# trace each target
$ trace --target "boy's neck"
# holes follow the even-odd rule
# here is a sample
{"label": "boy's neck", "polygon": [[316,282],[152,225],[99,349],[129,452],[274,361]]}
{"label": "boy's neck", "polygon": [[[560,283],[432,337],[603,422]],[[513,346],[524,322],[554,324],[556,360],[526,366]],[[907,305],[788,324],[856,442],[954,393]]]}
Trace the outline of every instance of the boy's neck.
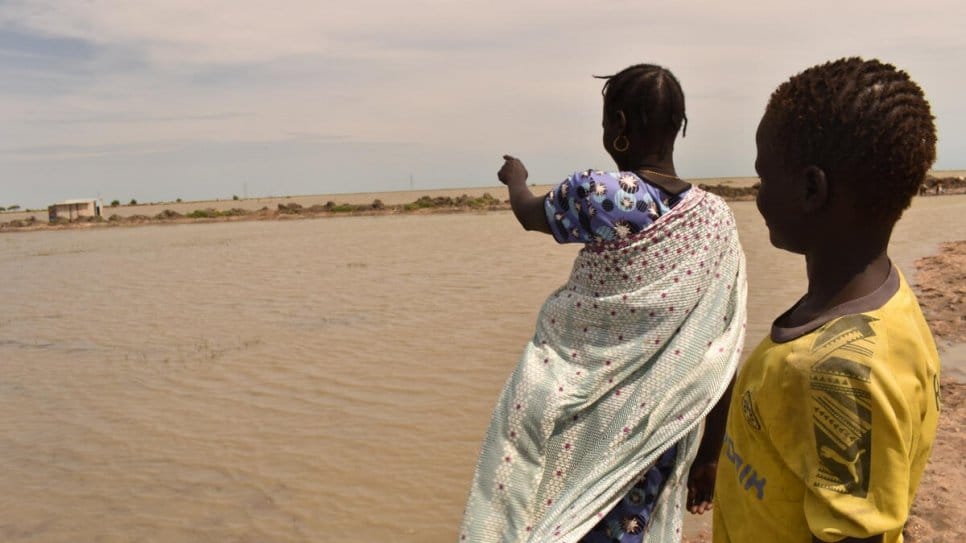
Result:
{"label": "boy's neck", "polygon": [[806,255],[808,290],[800,302],[785,318],[783,324],[793,326],[810,322],[837,306],[866,296],[878,289],[888,278],[893,266],[887,252],[887,242],[880,246],[864,246],[859,244],[848,250],[825,252],[813,252]]}

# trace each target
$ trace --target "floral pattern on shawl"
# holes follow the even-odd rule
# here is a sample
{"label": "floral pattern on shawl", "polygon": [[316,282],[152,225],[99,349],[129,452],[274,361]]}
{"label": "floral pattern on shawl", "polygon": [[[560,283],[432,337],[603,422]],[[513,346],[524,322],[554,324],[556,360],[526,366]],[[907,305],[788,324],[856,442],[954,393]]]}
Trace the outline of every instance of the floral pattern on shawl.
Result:
{"label": "floral pattern on shawl", "polygon": [[736,367],[743,342],[746,293],[744,259],[731,211],[719,197],[692,188],[686,198],[644,231],[628,239],[586,246],[578,255],[569,280],[547,299],[540,311],[535,332],[497,402],[480,455],[459,537],[462,542],[576,542],[626,494],[640,475],[676,442],[678,446],[676,465],[651,516],[648,538],[668,542],[679,538],[686,472],[696,452],[704,417],[724,391]]}
{"label": "floral pattern on shawl", "polygon": [[686,195],[686,191],[680,194],[672,195],[633,172],[605,172],[593,170],[577,171],[563,181],[546,195],[544,209],[553,236],[560,243],[576,242],[587,243],[625,239],[645,229],[679,202]]}

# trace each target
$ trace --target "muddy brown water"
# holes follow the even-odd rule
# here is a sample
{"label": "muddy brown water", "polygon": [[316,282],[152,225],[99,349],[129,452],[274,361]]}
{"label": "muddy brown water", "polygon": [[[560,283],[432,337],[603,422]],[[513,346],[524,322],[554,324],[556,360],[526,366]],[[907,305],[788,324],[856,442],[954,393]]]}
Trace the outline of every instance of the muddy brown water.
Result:
{"label": "muddy brown water", "polygon": [[[308,542],[327,541],[453,542],[476,457],[493,402],[529,336],[542,299],[565,280],[577,247],[559,246],[540,234],[522,232],[508,211],[477,214],[361,217],[279,222],[246,222],[18,233],[0,236],[0,522],[0,541]],[[802,294],[803,262],[769,247],[766,231],[751,202],[733,203],[749,263],[749,344],[764,335],[772,318]],[[897,228],[891,253],[908,276],[914,259],[932,252],[939,241],[966,238],[966,196],[918,199]],[[710,520],[688,521],[691,531]]]}

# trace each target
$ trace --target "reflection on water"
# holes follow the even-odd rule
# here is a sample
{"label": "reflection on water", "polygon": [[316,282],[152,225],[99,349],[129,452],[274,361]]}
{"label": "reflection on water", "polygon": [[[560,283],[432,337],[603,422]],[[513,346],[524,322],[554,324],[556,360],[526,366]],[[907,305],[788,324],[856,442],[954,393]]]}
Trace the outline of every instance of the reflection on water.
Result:
{"label": "reflection on water", "polygon": [[[453,540],[490,408],[530,334],[540,302],[567,277],[576,247],[560,247],[544,236],[521,232],[509,212],[474,215],[396,216],[286,222],[253,222],[26,233],[0,236],[0,365],[0,541],[444,541]],[[749,342],[766,333],[771,318],[801,295],[804,267],[798,258],[772,249],[752,202],[734,204],[749,262],[750,302]],[[966,196],[919,200],[897,230],[892,254],[905,270],[944,239],[962,236]]]}

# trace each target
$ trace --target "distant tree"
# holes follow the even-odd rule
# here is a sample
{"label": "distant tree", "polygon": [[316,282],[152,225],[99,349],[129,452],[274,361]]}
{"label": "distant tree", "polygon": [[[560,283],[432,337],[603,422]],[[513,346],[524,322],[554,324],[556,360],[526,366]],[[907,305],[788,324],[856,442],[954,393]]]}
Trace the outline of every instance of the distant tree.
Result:
{"label": "distant tree", "polygon": [[120,201],[116,199],[110,203],[110,207],[117,207],[120,205]]}
{"label": "distant tree", "polygon": [[15,204],[16,205],[12,205],[7,208],[8,211],[12,211],[19,210],[20,208],[20,206]]}
{"label": "distant tree", "polygon": [[132,198],[129,203],[128,205],[130,205],[134,206],[138,205],[138,204],[137,200]]}
{"label": "distant tree", "polygon": [[236,201],[239,200],[239,196],[237,195],[233,195],[232,199]]}
{"label": "distant tree", "polygon": [[182,202],[182,197],[181,199],[180,197],[176,199],[177,204]]}
{"label": "distant tree", "polygon": [[6,208],[4,207],[0,207],[0,212],[6,211]]}

